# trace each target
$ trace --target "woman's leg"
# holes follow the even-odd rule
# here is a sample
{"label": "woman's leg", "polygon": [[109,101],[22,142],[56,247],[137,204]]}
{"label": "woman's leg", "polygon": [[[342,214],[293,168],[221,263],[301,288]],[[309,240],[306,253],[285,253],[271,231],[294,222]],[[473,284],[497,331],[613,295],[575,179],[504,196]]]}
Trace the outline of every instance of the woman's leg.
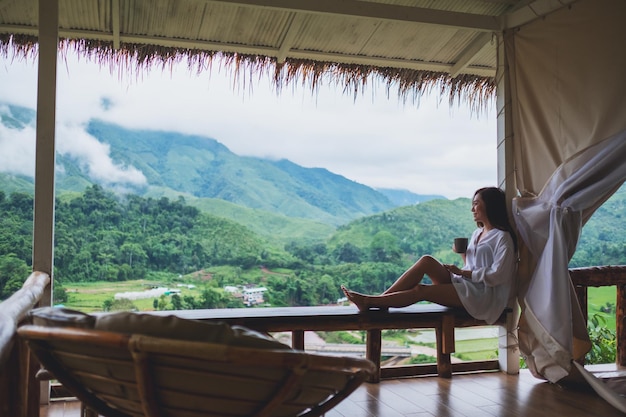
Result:
{"label": "woman's leg", "polygon": [[347,297],[362,311],[374,308],[377,309],[387,309],[391,307],[399,308],[408,306],[419,301],[430,301],[442,305],[452,307],[463,307],[462,303],[454,286],[450,283],[445,284],[423,285],[419,285],[409,290],[380,294],[382,295],[367,295],[348,290],[344,286],[342,288]]}
{"label": "woman's leg", "polygon": [[452,283],[445,283],[447,284],[427,285],[421,285],[419,289],[420,301],[428,301],[450,307],[464,307],[458,295],[457,291]]}
{"label": "woman's leg", "polygon": [[440,262],[431,256],[426,255],[422,257],[400,276],[383,294],[387,294],[396,292],[409,290],[416,287],[422,280],[424,275],[428,275],[435,284],[450,283],[450,274]]}
{"label": "woman's leg", "polygon": [[398,308],[407,306],[419,301],[418,291],[419,285],[409,290],[408,290],[391,293],[384,293],[380,295],[367,295],[352,291],[349,290],[342,286],[342,289],[348,299],[356,305],[360,311],[365,311],[369,309],[381,309],[385,310],[391,307],[395,307]]}
{"label": "woman's leg", "polygon": [[[437,286],[451,284],[450,273],[441,263],[431,256],[423,256],[410,268],[404,273],[384,292],[380,295],[376,296],[367,295],[348,290],[342,285],[342,289],[348,299],[351,301],[362,311],[373,308],[387,309],[391,307],[404,307],[419,301],[426,300],[423,293],[423,289]],[[436,291],[432,296],[443,302],[449,297],[451,298],[445,305],[455,305],[460,302],[453,287],[454,295],[439,295]],[[424,275],[428,275],[433,282],[434,286],[429,286],[419,285]],[[442,294],[447,291],[442,289]],[[439,301],[429,300],[435,302],[439,303]],[[427,294],[433,292],[429,290]]]}

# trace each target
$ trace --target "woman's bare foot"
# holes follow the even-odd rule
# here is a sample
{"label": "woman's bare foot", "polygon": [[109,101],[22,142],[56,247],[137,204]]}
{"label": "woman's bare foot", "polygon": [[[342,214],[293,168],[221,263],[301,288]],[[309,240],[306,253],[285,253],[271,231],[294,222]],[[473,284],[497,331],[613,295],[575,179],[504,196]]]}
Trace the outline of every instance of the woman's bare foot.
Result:
{"label": "woman's bare foot", "polygon": [[368,311],[367,300],[365,296],[356,292],[349,290],[344,286],[342,284],[341,288],[344,293],[349,300],[356,305],[359,311]]}
{"label": "woman's bare foot", "polygon": [[353,291],[349,290],[344,286],[342,284],[341,288],[344,293],[349,300],[356,305],[359,311],[363,312],[372,309],[388,310],[388,308],[380,307],[375,306],[371,305],[372,297]]}

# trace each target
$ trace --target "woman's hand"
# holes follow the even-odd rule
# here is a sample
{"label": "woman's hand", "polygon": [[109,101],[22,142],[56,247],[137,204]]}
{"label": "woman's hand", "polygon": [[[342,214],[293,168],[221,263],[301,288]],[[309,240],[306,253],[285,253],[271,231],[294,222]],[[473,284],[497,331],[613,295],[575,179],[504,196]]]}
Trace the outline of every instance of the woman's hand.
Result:
{"label": "woman's hand", "polygon": [[444,267],[450,272],[454,274],[462,276],[465,278],[471,278],[471,271],[467,270],[463,270],[457,266],[453,264],[444,264]]}
{"label": "woman's hand", "polygon": [[461,269],[455,265],[453,264],[444,264],[444,267],[450,272],[454,274],[461,275]]}

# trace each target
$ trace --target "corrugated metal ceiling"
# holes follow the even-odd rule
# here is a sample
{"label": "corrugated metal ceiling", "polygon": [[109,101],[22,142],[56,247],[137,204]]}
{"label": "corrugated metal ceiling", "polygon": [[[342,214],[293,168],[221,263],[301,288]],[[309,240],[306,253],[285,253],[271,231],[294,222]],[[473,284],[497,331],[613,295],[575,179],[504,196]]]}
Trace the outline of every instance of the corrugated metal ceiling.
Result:
{"label": "corrugated metal ceiling", "polygon": [[[231,1],[193,0],[59,0],[59,25],[61,37],[90,39],[108,42],[143,44],[158,46],[230,52],[276,58],[279,63],[287,59],[294,59],[422,70],[493,77],[496,69],[496,47],[488,33],[502,27],[509,21],[527,21],[529,14],[536,17],[564,6],[569,1],[530,0],[245,0]],[[0,33],[36,35],[38,23],[37,0],[0,0]],[[519,15],[516,19],[506,19],[513,14]]]}

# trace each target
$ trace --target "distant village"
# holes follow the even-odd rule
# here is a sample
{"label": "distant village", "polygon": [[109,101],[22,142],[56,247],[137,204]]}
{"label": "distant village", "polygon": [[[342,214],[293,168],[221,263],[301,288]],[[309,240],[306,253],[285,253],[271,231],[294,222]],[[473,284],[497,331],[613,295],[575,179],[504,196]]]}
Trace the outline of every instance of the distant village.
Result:
{"label": "distant village", "polygon": [[[240,298],[245,306],[250,307],[263,304],[265,303],[264,293],[268,291],[266,287],[259,287],[252,284],[248,285],[238,286],[225,286],[224,290],[232,296],[236,298]],[[167,287],[157,286],[152,286],[150,289],[136,292],[125,292],[115,294],[115,299],[128,299],[133,300],[149,298],[157,298],[162,295],[166,295],[167,296],[181,293],[181,289],[172,289]],[[195,288],[195,285],[177,284],[178,287]]]}
{"label": "distant village", "polygon": [[245,306],[250,307],[261,304],[265,303],[264,294],[268,289],[265,287],[259,287],[252,285],[246,285],[244,286],[225,286],[224,290],[229,293],[236,298],[241,298]]}

